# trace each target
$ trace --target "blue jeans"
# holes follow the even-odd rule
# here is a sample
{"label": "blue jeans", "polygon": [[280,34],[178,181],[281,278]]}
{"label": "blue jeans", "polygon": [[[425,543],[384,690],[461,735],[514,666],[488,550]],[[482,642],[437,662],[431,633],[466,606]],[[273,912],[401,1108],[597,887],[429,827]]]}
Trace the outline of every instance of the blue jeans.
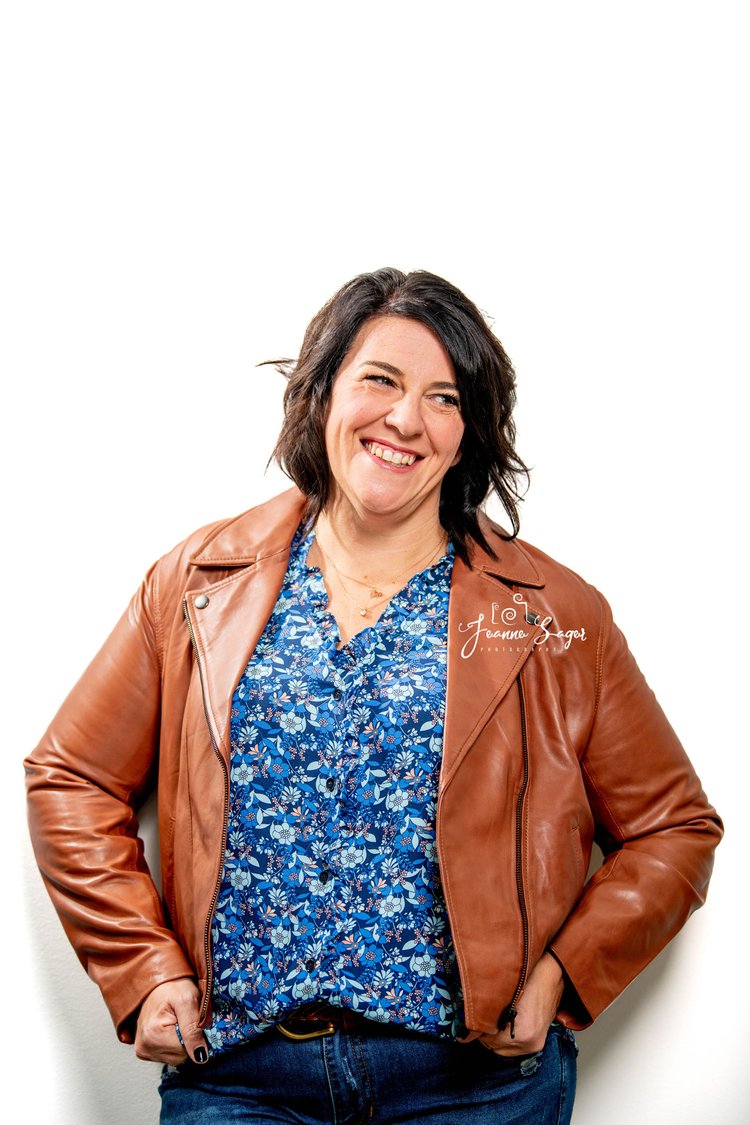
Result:
{"label": "blue jeans", "polygon": [[542,1052],[519,1061],[498,1056],[475,1042],[463,1045],[373,1023],[372,1029],[357,1033],[340,1029],[330,1036],[294,1043],[273,1030],[200,1066],[189,1062],[178,1068],[165,1068],[160,1087],[162,1102],[161,1125],[214,1125],[231,1122],[292,1123],[299,1125],[386,1125],[459,1125],[566,1125],[571,1119],[576,1079],[576,1048],[572,1032],[553,1024]]}

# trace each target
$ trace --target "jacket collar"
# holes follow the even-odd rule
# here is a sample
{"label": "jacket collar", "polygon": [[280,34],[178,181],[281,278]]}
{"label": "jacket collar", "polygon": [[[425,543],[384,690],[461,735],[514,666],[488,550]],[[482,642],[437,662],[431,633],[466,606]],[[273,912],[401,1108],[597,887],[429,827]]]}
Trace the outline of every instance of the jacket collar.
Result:
{"label": "jacket collar", "polygon": [[[227,568],[247,566],[287,550],[304,512],[305,498],[299,490],[293,488],[219,526],[190,559],[195,566],[210,568]],[[504,538],[502,528],[482,515],[480,520],[484,534],[497,554],[495,558],[474,543],[469,550],[473,570],[490,575],[512,584],[535,588],[544,587],[544,577],[521,542]]]}
{"label": "jacket collar", "polygon": [[296,488],[288,490],[266,502],[220,525],[189,560],[198,567],[215,568],[243,567],[288,550],[305,508],[305,497]]}
{"label": "jacket collar", "polygon": [[545,579],[523,543],[516,539],[508,539],[506,531],[480,512],[479,522],[486,539],[495,552],[495,558],[473,542],[469,552],[472,568],[493,576],[511,584],[541,589],[545,584]]}

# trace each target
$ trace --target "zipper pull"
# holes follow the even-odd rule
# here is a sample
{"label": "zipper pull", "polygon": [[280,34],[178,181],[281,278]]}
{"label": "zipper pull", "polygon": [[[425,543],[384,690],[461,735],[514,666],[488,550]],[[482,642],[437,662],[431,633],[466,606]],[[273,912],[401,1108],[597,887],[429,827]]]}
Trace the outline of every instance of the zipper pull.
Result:
{"label": "zipper pull", "polygon": [[499,1025],[499,1030],[503,1032],[509,1024],[510,1030],[510,1038],[515,1040],[515,1020],[518,1014],[516,1009],[511,1004],[502,1014],[501,1020],[503,1021]]}

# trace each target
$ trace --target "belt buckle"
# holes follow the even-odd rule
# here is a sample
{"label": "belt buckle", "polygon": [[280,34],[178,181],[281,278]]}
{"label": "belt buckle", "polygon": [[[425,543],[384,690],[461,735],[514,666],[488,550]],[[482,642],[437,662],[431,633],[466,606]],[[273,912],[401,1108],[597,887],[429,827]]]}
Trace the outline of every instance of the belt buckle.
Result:
{"label": "belt buckle", "polygon": [[[317,1018],[312,1013],[308,1016],[292,1013],[276,1025],[279,1032],[287,1038],[293,1041],[304,1041],[332,1035],[336,1033],[336,1025],[332,1022]],[[297,1031],[292,1029],[289,1024],[297,1026],[316,1022],[324,1025],[307,1031]]]}

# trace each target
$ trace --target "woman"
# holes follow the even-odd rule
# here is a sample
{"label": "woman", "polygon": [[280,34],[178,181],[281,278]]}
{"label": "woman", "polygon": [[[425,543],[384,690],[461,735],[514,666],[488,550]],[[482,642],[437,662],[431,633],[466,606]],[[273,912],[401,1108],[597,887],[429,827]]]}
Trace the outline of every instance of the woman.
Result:
{"label": "woman", "polygon": [[[704,897],[721,824],[598,592],[540,551],[518,541],[517,481],[526,471],[514,448],[514,375],[509,360],[472,302],[434,274],[387,269],[354,278],[313,318],[290,376],[276,456],[297,487],[233,520],[199,531],[153,566],[125,614],[27,762],[31,825],[40,867],[76,951],[104,993],[121,1039],[162,1064],[162,1121],[568,1122],[576,1083],[573,1030],[589,1025],[671,938]],[[163,895],[161,903],[143,859],[134,813],[158,769]],[[513,536],[492,525],[480,509],[492,489],[512,520]],[[604,850],[604,865],[585,883],[594,837]]]}

